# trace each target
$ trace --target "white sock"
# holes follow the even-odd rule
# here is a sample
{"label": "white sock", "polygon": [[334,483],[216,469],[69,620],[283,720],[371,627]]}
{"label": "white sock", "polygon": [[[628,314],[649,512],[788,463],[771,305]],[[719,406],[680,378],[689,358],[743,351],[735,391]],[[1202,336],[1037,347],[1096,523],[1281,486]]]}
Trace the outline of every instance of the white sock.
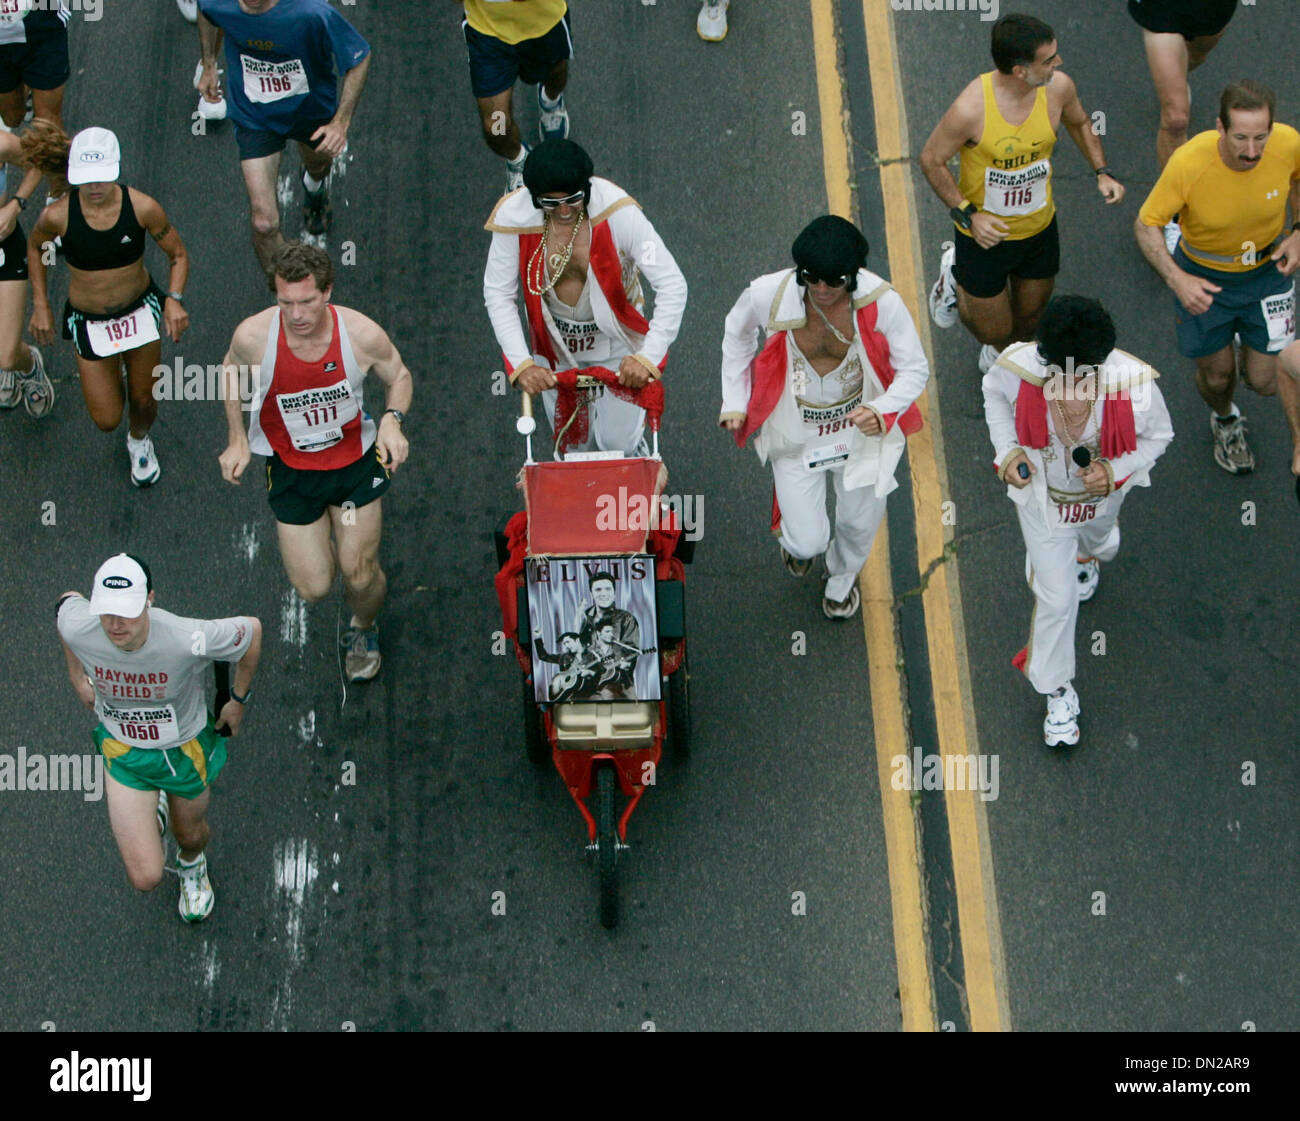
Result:
{"label": "white sock", "polygon": [[[320,191],[325,184],[325,180],[316,180],[308,171],[304,170],[303,181],[306,190],[311,193],[316,193]],[[326,179],[329,179],[327,173]]]}
{"label": "white sock", "polygon": [[539,86],[539,97],[541,106],[545,109],[549,110],[553,110],[559,107],[563,100],[563,91],[553,100],[546,94],[544,86]]}
{"label": "white sock", "polygon": [[511,164],[520,165],[524,162],[528,153],[527,147],[521,144],[520,150],[515,157],[507,158],[507,162]]}

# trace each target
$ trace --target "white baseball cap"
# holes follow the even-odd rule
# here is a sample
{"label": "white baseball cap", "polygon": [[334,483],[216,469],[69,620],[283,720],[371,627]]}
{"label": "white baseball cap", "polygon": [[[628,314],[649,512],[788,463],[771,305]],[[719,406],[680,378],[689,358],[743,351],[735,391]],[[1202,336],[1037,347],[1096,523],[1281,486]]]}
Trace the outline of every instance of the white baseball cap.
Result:
{"label": "white baseball cap", "polygon": [[123,552],[110,558],[101,565],[94,576],[90,607],[91,613],[99,615],[113,615],[125,618],[137,618],[144,612],[148,599],[150,579],[146,571],[138,561]]}
{"label": "white baseball cap", "polygon": [[72,139],[69,152],[67,180],[70,185],[77,185],[94,182],[114,182],[118,179],[120,167],[120,146],[116,135],[108,129],[95,127],[80,131]]}

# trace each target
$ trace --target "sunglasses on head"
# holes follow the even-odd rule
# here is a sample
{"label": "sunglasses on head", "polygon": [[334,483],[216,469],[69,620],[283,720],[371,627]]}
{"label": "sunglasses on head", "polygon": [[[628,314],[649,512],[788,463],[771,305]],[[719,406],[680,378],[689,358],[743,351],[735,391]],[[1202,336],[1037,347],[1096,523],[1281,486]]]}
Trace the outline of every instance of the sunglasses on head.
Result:
{"label": "sunglasses on head", "polygon": [[828,278],[823,278],[804,268],[800,268],[797,275],[800,284],[806,287],[819,283],[823,283],[830,287],[837,288],[847,288],[853,279],[851,274]]}
{"label": "sunglasses on head", "polygon": [[585,191],[579,191],[566,197],[560,198],[550,198],[542,197],[537,200],[540,208],[544,210],[551,210],[563,206],[575,206],[584,201]]}

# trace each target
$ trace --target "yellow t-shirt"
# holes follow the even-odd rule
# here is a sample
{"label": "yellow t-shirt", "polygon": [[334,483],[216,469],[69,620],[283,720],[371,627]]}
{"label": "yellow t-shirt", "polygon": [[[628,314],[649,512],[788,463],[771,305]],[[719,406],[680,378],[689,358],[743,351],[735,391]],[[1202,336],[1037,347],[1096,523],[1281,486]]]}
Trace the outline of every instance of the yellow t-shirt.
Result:
{"label": "yellow t-shirt", "polygon": [[557,24],[567,11],[567,0],[464,0],[464,7],[469,26],[476,31],[496,38],[511,45],[543,36]]}
{"label": "yellow t-shirt", "polygon": [[[1140,210],[1139,219],[1145,226],[1163,226],[1176,215],[1181,215],[1182,249],[1197,264],[1226,272],[1243,272],[1259,266],[1268,249],[1284,229],[1290,184],[1300,178],[1300,132],[1288,125],[1275,123],[1258,164],[1249,171],[1235,171],[1227,167],[1218,153],[1218,130],[1203,131],[1176,150]],[[1253,254],[1243,263],[1243,253]]]}
{"label": "yellow t-shirt", "polygon": [[[961,149],[958,185],[963,195],[979,209],[998,216],[1009,229],[1006,241],[1021,240],[1038,234],[1048,226],[1055,214],[1050,160],[1056,139],[1048,112],[1046,86],[1038,89],[1030,116],[1019,126],[1012,126],[999,114],[990,72],[981,75],[984,101],[984,125],[978,144]],[[965,236],[973,236],[958,227]]]}

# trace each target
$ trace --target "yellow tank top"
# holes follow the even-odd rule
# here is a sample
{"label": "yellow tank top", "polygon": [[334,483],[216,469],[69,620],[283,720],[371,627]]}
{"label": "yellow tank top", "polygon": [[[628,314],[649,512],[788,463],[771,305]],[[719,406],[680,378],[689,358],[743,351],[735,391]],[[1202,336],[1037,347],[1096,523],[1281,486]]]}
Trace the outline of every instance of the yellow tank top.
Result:
{"label": "yellow tank top", "polygon": [[472,29],[512,45],[543,36],[560,21],[567,11],[567,0],[465,0],[464,5],[466,19]]}
{"label": "yellow tank top", "polygon": [[998,111],[990,72],[981,76],[984,105],[984,125],[979,142],[973,147],[963,147],[960,153],[959,189],[979,209],[998,216],[1010,228],[1006,240],[1021,240],[1039,233],[1049,225],[1055,213],[1051,182],[1050,159],[1056,139],[1048,111],[1046,86],[1037,90],[1034,105],[1027,119],[1019,126],[1011,126]]}

